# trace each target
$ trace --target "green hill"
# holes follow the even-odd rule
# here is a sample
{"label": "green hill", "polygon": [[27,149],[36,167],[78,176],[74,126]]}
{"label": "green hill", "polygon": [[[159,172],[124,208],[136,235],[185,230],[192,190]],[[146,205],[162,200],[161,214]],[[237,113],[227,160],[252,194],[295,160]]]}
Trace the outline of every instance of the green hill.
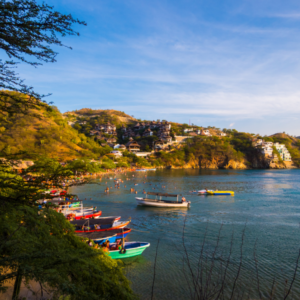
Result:
{"label": "green hill", "polygon": [[77,158],[91,158],[96,159],[110,151],[110,147],[103,147],[97,142],[83,134],[79,133],[76,129],[72,128],[62,114],[54,107],[47,106],[40,110],[31,110],[30,113],[25,115],[21,113],[11,116],[4,121],[0,121],[0,156],[14,154],[18,153],[18,157],[24,159],[34,159],[41,155],[47,157],[57,158],[62,161]]}

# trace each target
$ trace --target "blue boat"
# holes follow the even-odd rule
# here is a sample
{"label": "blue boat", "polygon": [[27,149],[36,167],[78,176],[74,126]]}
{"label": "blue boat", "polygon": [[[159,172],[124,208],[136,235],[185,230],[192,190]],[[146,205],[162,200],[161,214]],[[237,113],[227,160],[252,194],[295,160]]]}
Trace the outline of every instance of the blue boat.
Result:
{"label": "blue boat", "polygon": [[80,237],[89,239],[94,241],[96,243],[101,244],[108,239],[110,243],[114,243],[121,239],[126,237],[131,230],[132,229],[126,228],[124,229],[119,229],[104,231],[80,232],[76,232],[76,235]]}

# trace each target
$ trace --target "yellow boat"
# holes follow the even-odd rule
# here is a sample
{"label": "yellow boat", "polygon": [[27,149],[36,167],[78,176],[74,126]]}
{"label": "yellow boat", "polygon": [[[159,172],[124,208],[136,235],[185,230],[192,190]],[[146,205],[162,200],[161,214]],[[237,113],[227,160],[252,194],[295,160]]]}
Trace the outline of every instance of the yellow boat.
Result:
{"label": "yellow boat", "polygon": [[229,195],[234,196],[234,192],[232,191],[207,191],[207,195]]}

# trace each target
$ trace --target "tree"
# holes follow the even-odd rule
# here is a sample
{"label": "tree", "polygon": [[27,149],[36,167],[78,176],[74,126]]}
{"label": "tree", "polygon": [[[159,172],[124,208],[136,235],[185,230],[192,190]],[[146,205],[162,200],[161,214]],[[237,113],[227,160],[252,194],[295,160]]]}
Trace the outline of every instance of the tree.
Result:
{"label": "tree", "polygon": [[[13,299],[18,299],[19,290],[22,279],[31,279],[37,281],[45,287],[50,288],[54,296],[67,295],[74,299],[133,299],[133,294],[119,264],[113,261],[99,250],[90,248],[74,235],[74,230],[64,217],[47,205],[41,209],[37,200],[49,197],[43,191],[52,187],[62,188],[62,182],[70,177],[70,170],[61,166],[56,161],[42,158],[31,168],[24,171],[21,177],[15,170],[18,162],[13,159],[19,154],[11,155],[11,149],[7,148],[2,151],[2,156],[6,155],[6,159],[0,159],[0,292],[4,292],[7,279],[15,279]],[[0,0],[0,47],[10,59],[6,61],[0,60],[0,117],[1,127],[10,122],[11,117],[20,113],[27,115],[43,108],[50,112],[56,110],[43,101],[44,96],[34,91],[32,87],[25,84],[15,71],[17,63],[26,63],[36,67],[44,62],[55,62],[56,53],[50,46],[64,46],[57,36],[78,35],[72,28],[73,24],[86,24],[68,15],[61,14],[45,3],[39,4],[34,0]],[[32,176],[32,172],[36,175],[33,181]]]}
{"label": "tree", "polygon": [[[40,100],[45,97],[34,91],[32,87],[25,84],[15,71],[16,66],[18,62],[24,62],[36,67],[44,62],[55,62],[57,53],[49,46],[66,46],[59,40],[58,35],[64,36],[69,35],[79,35],[79,33],[73,30],[72,25],[76,24],[86,25],[86,23],[73,18],[71,15],[65,15],[53,10],[53,7],[46,4],[37,4],[35,0],[14,0],[10,1],[4,0],[0,0],[0,24],[1,28],[0,35],[0,49],[4,50],[9,59],[5,61],[0,60],[0,117],[2,122],[7,120],[8,116],[17,112],[23,112],[28,111],[28,108],[38,108],[42,106],[46,103]],[[12,93],[8,93],[7,90],[19,92],[25,95],[21,98]]]}

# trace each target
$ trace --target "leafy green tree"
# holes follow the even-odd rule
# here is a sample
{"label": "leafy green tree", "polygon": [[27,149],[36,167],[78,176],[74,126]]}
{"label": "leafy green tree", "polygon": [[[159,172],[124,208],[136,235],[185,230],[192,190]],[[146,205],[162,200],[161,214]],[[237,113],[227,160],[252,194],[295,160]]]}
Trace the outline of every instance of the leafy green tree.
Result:
{"label": "leafy green tree", "polygon": [[[4,292],[6,288],[5,284],[8,279],[15,279],[13,299],[18,299],[22,279],[38,281],[42,285],[50,289],[55,299],[60,295],[68,295],[72,299],[129,299],[134,298],[132,292],[119,264],[108,257],[99,250],[90,248],[74,235],[74,230],[68,221],[60,214],[47,205],[40,209],[37,200],[49,197],[42,191],[53,186],[62,189],[61,182],[65,179],[70,179],[70,169],[61,167],[56,161],[42,158],[37,161],[35,166],[23,172],[21,177],[15,170],[18,162],[14,160],[20,154],[7,147],[0,153],[7,158],[0,161],[0,291]],[[16,73],[14,69],[19,62],[37,66],[44,62],[55,62],[56,53],[50,46],[64,46],[57,36],[78,35],[72,28],[72,24],[86,24],[69,15],[61,14],[45,3],[39,4],[33,0],[0,0],[0,47],[10,59],[9,61],[0,61],[0,116],[1,127],[11,123],[11,118],[21,113],[24,117],[34,114],[38,117],[42,115],[36,112],[43,108],[53,117],[57,116],[56,110],[45,104],[42,95],[34,91],[32,87],[26,85]],[[47,141],[51,143],[56,133],[52,130],[51,135],[47,137]],[[35,174],[35,180],[29,180],[31,176],[30,171]],[[40,136],[38,140],[44,140],[44,136]],[[88,166],[96,169],[95,165]],[[46,142],[42,146],[48,146]],[[63,125],[58,121],[59,126]],[[62,137],[61,133],[58,138]]]}

